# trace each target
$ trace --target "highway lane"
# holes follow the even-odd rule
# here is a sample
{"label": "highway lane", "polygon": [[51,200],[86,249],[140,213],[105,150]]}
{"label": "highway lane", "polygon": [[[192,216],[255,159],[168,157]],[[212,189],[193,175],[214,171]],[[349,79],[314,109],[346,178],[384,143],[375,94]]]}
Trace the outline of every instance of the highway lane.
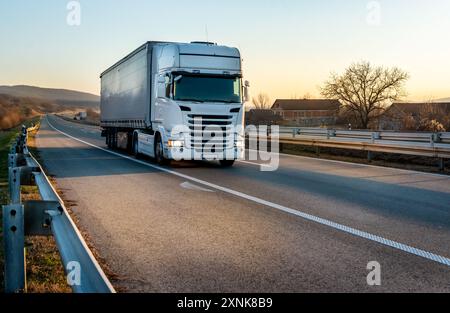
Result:
{"label": "highway lane", "polygon": [[[77,201],[74,211],[100,253],[111,267],[121,278],[119,284],[131,291],[449,291],[450,272],[448,266],[443,265],[317,224],[240,197],[194,184],[183,179],[109,154],[71,139],[53,130],[44,122],[38,138],[38,144],[47,167],[69,199]],[[263,174],[256,165],[240,163],[234,169],[222,169],[212,164],[179,163],[175,165],[174,171],[278,204],[449,257],[450,188],[449,177],[304,158],[282,156],[280,170]],[[51,123],[61,131],[101,147],[105,146],[98,129],[77,124],[50,117]],[[366,285],[367,263],[374,260],[382,263],[383,285],[374,289]]]}
{"label": "highway lane", "polygon": [[[428,249],[444,255],[450,255],[450,244],[444,244],[450,240],[450,177],[416,172],[347,163],[281,155],[281,168],[275,172],[260,172],[258,167],[240,163],[236,168],[222,170],[211,164],[180,163],[174,166],[178,172],[226,187],[239,190],[251,195],[328,219],[356,228],[364,225],[363,230],[424,249]],[[99,131],[87,126],[88,132],[76,124],[68,123],[61,126],[62,130],[66,130],[65,126],[69,127],[68,133],[75,132],[76,137],[106,148],[103,138],[99,138]]]}

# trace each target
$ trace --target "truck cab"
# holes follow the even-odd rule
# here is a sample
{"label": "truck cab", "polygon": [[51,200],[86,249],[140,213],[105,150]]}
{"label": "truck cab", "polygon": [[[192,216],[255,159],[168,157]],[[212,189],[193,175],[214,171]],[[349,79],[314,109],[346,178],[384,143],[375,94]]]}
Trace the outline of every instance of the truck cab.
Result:
{"label": "truck cab", "polygon": [[[241,59],[239,51],[235,49],[208,43],[194,43],[190,44],[174,44],[158,47],[154,51],[158,60],[158,73],[156,79],[156,94],[152,122],[154,128],[161,136],[160,143],[164,158],[168,160],[220,160],[222,164],[229,165],[235,160],[243,157],[244,151],[244,109],[243,104],[245,87],[242,82]],[[154,151],[159,152],[157,146]],[[161,156],[155,155],[158,160]]]}
{"label": "truck cab", "polygon": [[[104,127],[106,133],[113,132],[112,142],[117,141],[117,146],[129,147],[134,154],[143,154],[155,158],[158,163],[167,163],[171,160],[217,160],[224,166],[231,166],[236,160],[244,157],[245,142],[244,137],[244,103],[248,98],[249,82],[243,82],[242,62],[240,53],[238,49],[205,42],[194,42],[190,43],[155,43],[147,50],[148,58],[141,61],[147,63],[148,77],[146,81],[150,87],[144,94],[141,88],[133,88],[133,74],[140,70],[138,52],[126,60],[130,65],[119,68],[115,79],[108,81],[102,77],[106,88],[102,88],[102,110],[108,110],[108,104],[112,97],[109,91],[112,85],[129,84],[127,92],[120,92],[122,99],[131,99],[130,104],[139,101],[148,101],[150,108],[146,113],[144,121],[126,126],[131,120],[123,120],[119,127],[111,127],[111,123],[105,120]],[[131,109],[141,104],[129,105]],[[128,142],[120,144],[120,140]],[[124,117],[129,112],[123,112]]]}

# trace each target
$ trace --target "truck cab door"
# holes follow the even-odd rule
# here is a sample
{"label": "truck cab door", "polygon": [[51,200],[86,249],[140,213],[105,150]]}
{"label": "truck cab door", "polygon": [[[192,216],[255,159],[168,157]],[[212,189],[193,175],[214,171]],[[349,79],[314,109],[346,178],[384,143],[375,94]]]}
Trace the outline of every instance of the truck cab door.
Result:
{"label": "truck cab door", "polygon": [[158,122],[162,122],[164,119],[164,107],[167,102],[167,101],[170,96],[170,92],[169,95],[170,90],[169,85],[170,87],[170,77],[166,74],[158,74],[156,80],[157,84],[156,89],[155,112],[155,121]]}

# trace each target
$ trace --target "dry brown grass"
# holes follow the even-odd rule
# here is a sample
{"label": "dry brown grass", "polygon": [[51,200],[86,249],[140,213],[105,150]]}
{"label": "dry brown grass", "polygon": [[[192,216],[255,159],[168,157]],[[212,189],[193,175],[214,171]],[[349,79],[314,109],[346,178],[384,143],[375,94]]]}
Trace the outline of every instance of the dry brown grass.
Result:
{"label": "dry brown grass", "polygon": [[0,122],[0,128],[3,129],[8,129],[12,128],[17,125],[22,121],[20,113],[15,109],[9,109],[8,111],[5,109],[0,109],[0,117],[1,115]]}
{"label": "dry brown grass", "polygon": [[[26,238],[26,259],[27,293],[70,293],[71,289],[67,284],[64,270],[57,247],[56,243],[53,237],[48,237],[30,236]],[[22,187],[21,196],[22,194],[22,201],[41,200],[36,186],[31,187]]]}
{"label": "dry brown grass", "polygon": [[87,115],[87,119],[92,122],[94,122],[98,124],[100,123],[100,112],[97,111],[89,108],[89,109],[86,110]]}
{"label": "dry brown grass", "polygon": [[0,94],[0,130],[4,130],[13,128],[24,122],[42,114],[61,111],[63,107],[57,104],[47,100],[27,97],[16,97],[4,94]]}

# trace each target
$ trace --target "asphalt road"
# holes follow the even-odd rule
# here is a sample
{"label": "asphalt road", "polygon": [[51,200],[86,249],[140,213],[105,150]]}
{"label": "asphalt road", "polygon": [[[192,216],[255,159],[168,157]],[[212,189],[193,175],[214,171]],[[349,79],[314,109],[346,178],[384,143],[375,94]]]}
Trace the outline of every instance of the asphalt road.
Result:
{"label": "asphalt road", "polygon": [[[172,167],[160,169],[147,159],[140,163],[100,149],[106,147],[97,127],[81,125],[50,116],[51,127],[44,119],[36,142],[47,170],[56,180],[83,231],[87,233],[99,254],[119,278],[114,285],[132,292],[412,292],[450,292],[450,265],[445,265],[450,255],[450,177],[402,170],[299,157],[281,155],[280,168],[274,172],[261,172],[257,163],[239,163],[232,169],[223,169],[213,163],[176,163]],[[381,286],[368,286],[366,278],[369,273],[367,263],[377,261],[381,266]],[[380,238],[395,241],[395,248],[376,241]],[[422,250],[422,257],[407,249],[401,249],[407,245]],[[444,262],[433,261],[431,255],[443,256]]]}

